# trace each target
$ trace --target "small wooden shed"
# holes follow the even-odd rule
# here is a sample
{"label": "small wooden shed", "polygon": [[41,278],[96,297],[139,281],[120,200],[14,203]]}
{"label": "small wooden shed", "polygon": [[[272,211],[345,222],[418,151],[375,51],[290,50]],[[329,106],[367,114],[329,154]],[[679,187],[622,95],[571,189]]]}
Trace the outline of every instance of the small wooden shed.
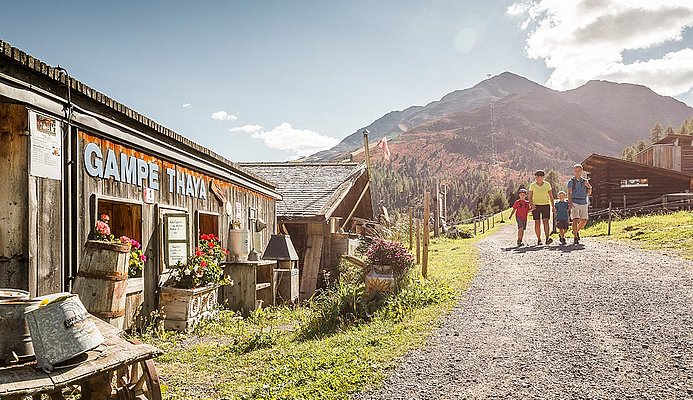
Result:
{"label": "small wooden shed", "polygon": [[[229,225],[235,221],[243,228],[249,228],[251,219],[259,217],[268,223],[268,233],[275,231],[275,203],[280,197],[270,182],[238,167],[235,163],[165,127],[96,90],[0,40],[0,158],[3,168],[0,178],[0,202],[3,212],[0,222],[0,286],[27,290],[34,296],[69,290],[79,270],[83,249],[99,215],[109,214],[113,235],[125,235],[140,242],[147,259],[141,277],[128,279],[128,296],[131,300],[126,313],[142,305],[144,315],[156,309],[159,277],[167,268],[190,255],[201,233],[215,233],[227,247]],[[269,241],[269,233],[258,235],[262,247]]]}
{"label": "small wooden shed", "polygon": [[581,163],[588,174],[593,190],[590,200],[591,207],[595,209],[606,209],[611,201],[614,207],[628,207],[656,199],[666,194],[693,192],[693,174],[668,169],[597,154],[593,154]]}
{"label": "small wooden shed", "polygon": [[299,256],[299,266],[301,277],[301,298],[309,298],[318,284],[319,271],[326,272],[336,278],[336,268],[340,255],[347,253],[355,241],[349,239],[348,232],[356,232],[357,224],[356,220],[373,220],[373,210],[369,177],[365,164],[349,163],[314,163],[285,162],[281,163],[246,163],[240,164],[246,169],[276,184],[277,190],[282,196],[282,200],[277,202],[277,223],[281,232],[289,234]]}
{"label": "small wooden shed", "polygon": [[654,166],[686,173],[693,173],[693,136],[689,135],[680,135],[676,134],[666,136],[645,149],[636,155],[635,161],[644,164]]}

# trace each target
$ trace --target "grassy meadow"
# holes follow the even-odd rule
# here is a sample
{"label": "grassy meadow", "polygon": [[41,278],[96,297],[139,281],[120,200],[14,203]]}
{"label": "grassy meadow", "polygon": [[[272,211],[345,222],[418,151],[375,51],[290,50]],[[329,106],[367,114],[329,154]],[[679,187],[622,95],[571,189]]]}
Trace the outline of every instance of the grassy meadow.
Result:
{"label": "grassy meadow", "polygon": [[[647,249],[672,250],[683,257],[693,259],[693,212],[687,211],[665,214],[657,214],[621,219],[612,221],[612,234],[610,238],[629,241]],[[600,221],[587,227],[582,236],[607,237],[608,226],[606,221]]]}
{"label": "grassy meadow", "polygon": [[152,330],[137,337],[161,348],[166,353],[155,361],[164,385],[164,398],[172,399],[224,398],[229,399],[347,399],[355,392],[378,386],[386,374],[407,351],[422,345],[443,316],[453,308],[460,294],[468,287],[478,268],[478,253],[475,245],[480,238],[494,232],[492,230],[473,239],[431,239],[429,258],[429,279],[424,281],[420,276],[420,265],[411,274],[411,282],[398,293],[385,300],[385,305],[367,319],[341,323],[322,333],[306,335],[306,327],[317,313],[324,312],[325,306],[309,304],[301,307],[261,310],[242,320],[229,311],[222,311],[218,320],[201,325],[194,332],[186,334]]}

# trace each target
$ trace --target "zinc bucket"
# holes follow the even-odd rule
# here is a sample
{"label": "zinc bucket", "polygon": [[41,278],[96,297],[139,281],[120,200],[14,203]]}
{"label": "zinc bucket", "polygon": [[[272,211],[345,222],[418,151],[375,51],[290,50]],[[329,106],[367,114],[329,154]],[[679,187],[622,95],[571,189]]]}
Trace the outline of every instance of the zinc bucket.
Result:
{"label": "zinc bucket", "polygon": [[35,299],[28,299],[28,293],[26,297],[19,297],[9,300],[0,300],[0,364],[4,361],[7,365],[12,362],[18,362],[34,355],[34,350],[28,326],[26,322],[24,314],[27,308],[37,305],[40,301]]}
{"label": "zinc bucket", "polygon": [[104,342],[104,338],[93,321],[89,320],[89,314],[77,295],[69,293],[58,293],[51,295],[37,298],[40,302],[26,311],[25,316],[30,331],[38,367],[47,372],[51,372],[56,364],[68,360],[96,347]]}

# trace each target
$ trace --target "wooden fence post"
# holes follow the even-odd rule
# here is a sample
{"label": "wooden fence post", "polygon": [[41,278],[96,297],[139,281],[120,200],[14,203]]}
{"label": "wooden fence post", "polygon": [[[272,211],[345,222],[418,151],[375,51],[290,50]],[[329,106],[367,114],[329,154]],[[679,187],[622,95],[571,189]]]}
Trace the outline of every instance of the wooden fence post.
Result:
{"label": "wooden fence post", "polygon": [[416,221],[416,263],[419,264],[421,263],[421,234],[420,229],[421,231],[420,222],[421,222],[418,218]]}
{"label": "wooden fence post", "polygon": [[430,202],[430,191],[426,191],[424,197],[424,216],[423,239],[423,243],[422,274],[424,278],[427,278],[428,259],[429,241],[429,232],[430,208],[429,210]]}
{"label": "wooden fence post", "polygon": [[477,228],[478,220],[478,216],[475,216],[474,219],[474,234],[476,237],[477,233]]}
{"label": "wooden fence post", "polygon": [[408,224],[409,232],[409,250],[411,251],[413,248],[413,210],[411,206],[409,209],[409,216],[408,214],[409,220],[409,226]]}
{"label": "wooden fence post", "polygon": [[625,193],[623,196],[623,209],[625,210],[627,207],[627,199]]}
{"label": "wooden fence post", "polygon": [[[485,216],[483,217],[485,218],[480,221],[482,230],[482,234],[484,234],[486,230],[485,228],[486,224],[486,218]],[[481,219],[481,216],[480,217]]]}
{"label": "wooden fence post", "polygon": [[435,180],[435,193],[433,198],[434,204],[434,213],[433,211],[434,219],[434,225],[433,223],[434,231],[434,237],[439,237],[440,231],[440,189],[439,180],[437,177]]}
{"label": "wooden fence post", "polygon": [[609,205],[608,214],[609,212],[608,219],[608,231],[607,235],[609,236],[611,235],[612,217],[612,203],[610,200]]}

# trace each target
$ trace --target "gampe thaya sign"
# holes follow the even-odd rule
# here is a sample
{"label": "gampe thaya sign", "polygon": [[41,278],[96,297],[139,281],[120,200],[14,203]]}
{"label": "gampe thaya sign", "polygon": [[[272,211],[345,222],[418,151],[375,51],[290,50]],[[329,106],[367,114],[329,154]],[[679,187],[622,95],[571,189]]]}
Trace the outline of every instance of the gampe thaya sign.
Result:
{"label": "gampe thaya sign", "polygon": [[104,149],[93,140],[85,137],[83,158],[85,170],[89,176],[105,179],[112,179],[116,181],[148,188],[152,190],[167,190],[171,193],[202,199],[207,199],[207,184],[202,177],[178,171],[174,168],[166,167],[164,171],[160,171],[160,166],[158,162],[149,161],[144,157],[140,157],[110,148]]}

